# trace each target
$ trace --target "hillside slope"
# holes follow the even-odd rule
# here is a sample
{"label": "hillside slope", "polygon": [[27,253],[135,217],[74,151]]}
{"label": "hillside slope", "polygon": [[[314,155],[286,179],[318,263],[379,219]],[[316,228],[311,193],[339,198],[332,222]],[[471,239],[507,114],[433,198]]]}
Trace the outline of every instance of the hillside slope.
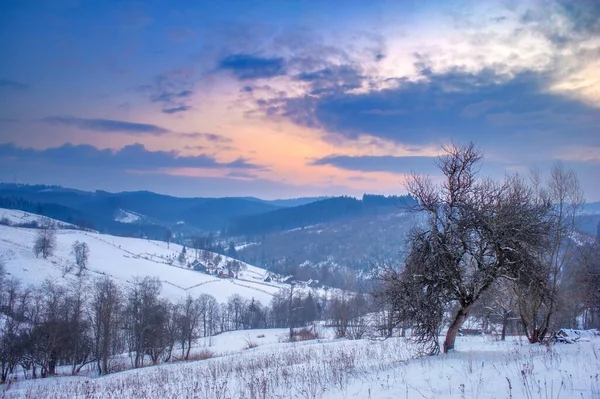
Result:
{"label": "hillside slope", "polygon": [[[56,230],[57,245],[55,253],[47,259],[36,258],[32,249],[38,229],[0,225],[0,259],[5,265],[6,271],[26,284],[39,284],[47,278],[62,279],[77,279],[72,273],[65,274],[65,269],[73,264],[73,257],[71,253],[72,244],[76,241],[87,243],[90,249],[88,272],[89,277],[108,275],[124,285],[136,276],[146,276],[157,277],[163,284],[162,295],[173,300],[185,296],[189,293],[195,296],[204,293],[212,295],[220,302],[225,302],[232,295],[237,294],[246,299],[254,298],[268,304],[274,294],[287,285],[275,282],[265,283],[266,270],[245,264],[245,270],[241,271],[237,279],[220,278],[192,270],[184,266],[179,266],[176,260],[170,264],[182,251],[182,246],[158,241],[121,237],[70,229],[62,229]],[[10,220],[34,220],[38,216],[17,211],[0,209],[0,220],[4,217]],[[222,264],[232,259],[222,256]],[[188,253],[190,260],[194,256]]]}
{"label": "hillside slope", "polygon": [[396,212],[400,209],[405,209],[415,205],[414,199],[409,196],[393,196],[369,195],[365,194],[361,199],[350,197],[334,197],[294,207],[278,209],[265,213],[245,216],[235,219],[227,228],[227,233],[232,236],[260,236],[265,234],[310,226],[318,224],[334,222],[341,220],[359,219],[368,216],[373,217],[377,215]]}

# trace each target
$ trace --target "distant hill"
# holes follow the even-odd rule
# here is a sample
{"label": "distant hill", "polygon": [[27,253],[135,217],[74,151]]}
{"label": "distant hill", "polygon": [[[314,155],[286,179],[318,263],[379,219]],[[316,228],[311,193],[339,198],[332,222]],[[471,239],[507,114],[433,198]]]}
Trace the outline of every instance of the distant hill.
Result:
{"label": "distant hill", "polygon": [[320,201],[327,199],[332,197],[320,196],[322,197],[309,197],[301,198],[281,199],[266,201],[271,204],[282,207],[294,207],[304,205],[315,202]]}
{"label": "distant hill", "polygon": [[365,195],[360,199],[349,197],[335,197],[294,207],[279,209],[266,213],[241,217],[230,223],[225,232],[231,236],[256,236],[269,233],[310,226],[348,218],[355,218],[384,213],[390,210],[407,208],[415,204],[414,199],[409,196],[391,196]]}
{"label": "distant hill", "polygon": [[600,237],[600,202],[585,203],[576,219],[576,221],[578,230],[590,236],[596,236]]}
{"label": "distant hill", "polygon": [[90,192],[56,186],[7,184],[3,182],[0,186],[0,207],[17,209],[40,214],[80,226],[116,235],[162,239],[167,236],[169,231],[180,237],[189,237],[196,234],[226,230],[230,234],[249,235],[301,227],[313,224],[324,223],[342,218],[360,217],[372,213],[377,213],[377,209],[405,204],[411,197],[390,197],[366,195],[360,200],[350,197],[314,197],[272,200],[264,200],[252,197],[208,198],[181,198],[144,191],[112,193],[104,191]]}
{"label": "distant hill", "polygon": [[94,228],[102,232],[125,236],[146,236],[162,240],[169,230],[187,235],[199,232],[220,230],[233,219],[246,215],[263,213],[281,208],[271,202],[253,198],[179,198],[145,191],[112,193],[104,191],[89,192],[53,186],[33,185],[0,184],[0,207],[23,210],[40,214],[77,225]]}

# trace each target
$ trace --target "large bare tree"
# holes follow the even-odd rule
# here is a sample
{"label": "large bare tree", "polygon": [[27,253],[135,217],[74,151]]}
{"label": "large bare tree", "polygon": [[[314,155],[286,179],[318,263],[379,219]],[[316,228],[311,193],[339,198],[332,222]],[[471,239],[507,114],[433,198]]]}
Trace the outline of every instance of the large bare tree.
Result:
{"label": "large bare tree", "polygon": [[534,253],[547,243],[547,217],[550,207],[548,203],[536,201],[535,193],[517,176],[508,176],[502,183],[478,177],[482,155],[472,143],[466,146],[444,146],[445,154],[439,158],[437,163],[444,180],[438,185],[426,176],[414,175],[408,180],[407,189],[418,201],[417,209],[425,219],[422,225],[414,229],[409,239],[409,251],[403,272],[389,271],[383,273],[383,286],[380,294],[394,302],[398,321],[412,321],[421,340],[430,344],[427,353],[434,354],[439,352],[437,337],[444,312],[454,309],[443,346],[444,353],[454,349],[456,336],[474,304],[497,278],[517,279],[533,270],[537,264]]}

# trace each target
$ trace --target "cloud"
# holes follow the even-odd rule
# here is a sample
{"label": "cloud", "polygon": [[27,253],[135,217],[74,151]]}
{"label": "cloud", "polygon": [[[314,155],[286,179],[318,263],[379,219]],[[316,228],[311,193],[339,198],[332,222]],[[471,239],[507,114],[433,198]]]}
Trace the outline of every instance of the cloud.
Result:
{"label": "cloud", "polygon": [[230,172],[225,176],[233,178],[250,179],[254,179],[258,177],[257,175],[248,173],[246,172],[245,172],[234,171]]}
{"label": "cloud", "polygon": [[182,105],[176,107],[163,109],[162,112],[166,114],[173,114],[183,112],[185,112],[193,108],[190,106]]}
{"label": "cloud", "polygon": [[83,166],[122,170],[123,171],[158,171],[177,168],[226,169],[253,170],[264,170],[264,166],[255,164],[241,157],[230,162],[220,162],[210,155],[183,156],[174,151],[154,151],[146,149],[143,145],[138,143],[126,146],[118,150],[100,149],[90,145],[75,145],[68,143],[62,146],[43,150],[18,147],[11,143],[0,144],[0,160],[27,163],[38,163],[71,167],[76,168]]}
{"label": "cloud", "polygon": [[573,25],[573,30],[576,32],[583,32],[587,34],[600,34],[600,3],[595,0],[580,0],[575,2],[567,0],[560,0],[558,3],[562,8],[565,15],[569,18]]}
{"label": "cloud", "polygon": [[210,133],[196,132],[191,133],[181,133],[180,136],[187,138],[200,139],[204,139],[210,142],[217,143],[231,143],[232,141],[231,139],[225,136],[218,134]]}
{"label": "cloud", "polygon": [[328,67],[309,72],[303,72],[298,74],[293,78],[296,80],[306,82],[310,84],[311,88],[310,95],[318,95],[335,92],[344,92],[361,87],[362,83],[365,78],[356,68],[349,65],[330,65]]}
{"label": "cloud", "polygon": [[224,165],[230,168],[243,169],[253,169],[268,170],[266,167],[249,163],[248,159],[241,157],[240,157]]}
{"label": "cloud", "polygon": [[8,79],[4,79],[0,78],[0,89],[22,90],[28,89],[30,86],[27,84],[20,82]]}
{"label": "cloud", "polygon": [[191,68],[181,68],[169,71],[156,76],[150,84],[142,85],[137,87],[136,91],[144,94],[151,103],[161,104],[162,108],[162,113],[171,114],[189,111],[192,107],[188,104],[194,95],[195,71]]}
{"label": "cloud", "polygon": [[249,54],[232,54],[222,58],[218,65],[218,70],[228,71],[232,72],[235,77],[240,80],[246,80],[264,78],[270,78],[286,74],[286,67],[284,59],[280,57],[276,57],[270,58],[257,56]]}
{"label": "cloud", "polygon": [[120,133],[136,135],[150,135],[159,136],[170,132],[170,130],[151,124],[138,123],[108,119],[100,119],[82,118],[70,116],[52,116],[41,119],[41,121],[49,124],[75,127],[86,130],[110,133]]}
{"label": "cloud", "polygon": [[189,97],[194,93],[190,90],[182,90],[184,91],[175,92],[163,91],[152,96],[151,99],[152,102],[158,102],[171,103],[177,99],[180,99]]}
{"label": "cloud", "polygon": [[348,139],[354,139],[365,134],[407,144],[426,144],[450,140],[476,140],[482,143],[507,144],[518,139],[520,144],[532,144],[544,137],[540,145],[564,143],[572,139],[574,134],[583,142],[598,142],[597,127],[600,123],[600,110],[589,106],[571,98],[547,91],[547,76],[543,74],[523,73],[513,76],[499,75],[488,69],[476,74],[457,70],[442,74],[435,74],[425,68],[419,80],[413,81],[398,79],[397,87],[361,93],[331,93],[319,96],[308,95],[266,101],[261,107],[269,115],[286,117],[299,125],[320,128]]}
{"label": "cloud", "polygon": [[337,168],[351,171],[372,172],[386,172],[404,174],[414,170],[422,171],[434,167],[434,158],[422,156],[408,156],[404,157],[394,156],[358,156],[336,155],[331,155],[311,161],[310,165],[316,166],[321,165],[329,165]]}

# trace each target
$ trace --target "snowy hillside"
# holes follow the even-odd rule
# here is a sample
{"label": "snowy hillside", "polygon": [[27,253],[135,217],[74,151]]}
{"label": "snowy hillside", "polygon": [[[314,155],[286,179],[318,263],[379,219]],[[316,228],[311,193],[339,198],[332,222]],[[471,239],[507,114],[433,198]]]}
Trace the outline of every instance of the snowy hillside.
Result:
{"label": "snowy hillside", "polygon": [[[172,300],[190,294],[194,296],[204,293],[212,295],[219,302],[225,302],[232,295],[237,294],[246,299],[254,298],[266,304],[270,301],[273,295],[287,285],[275,282],[263,282],[268,273],[267,271],[247,264],[235,279],[215,277],[180,265],[177,259],[182,250],[182,246],[176,244],[142,239],[121,237],[70,229],[56,229],[57,245],[55,253],[47,259],[36,258],[32,249],[38,230],[34,229],[2,225],[0,229],[0,259],[5,265],[7,272],[26,283],[38,284],[48,277],[62,279],[66,268],[74,262],[71,247],[75,241],[86,242],[90,249],[88,269],[90,276],[109,275],[124,285],[135,276],[145,276],[158,277],[163,284],[162,295]],[[39,216],[17,211],[0,209],[0,218],[5,217],[14,223],[32,222],[37,220]],[[187,261],[192,261],[195,255],[192,250],[188,250]],[[232,259],[221,255],[221,266]],[[68,273],[64,278],[77,278]]]}
{"label": "snowy hillside", "polygon": [[59,228],[75,228],[76,226],[68,223],[27,212],[18,210],[0,208],[0,221],[2,221],[2,224],[8,224],[17,226],[20,225],[27,225],[35,223],[38,223],[42,221],[51,223],[55,226]]}

